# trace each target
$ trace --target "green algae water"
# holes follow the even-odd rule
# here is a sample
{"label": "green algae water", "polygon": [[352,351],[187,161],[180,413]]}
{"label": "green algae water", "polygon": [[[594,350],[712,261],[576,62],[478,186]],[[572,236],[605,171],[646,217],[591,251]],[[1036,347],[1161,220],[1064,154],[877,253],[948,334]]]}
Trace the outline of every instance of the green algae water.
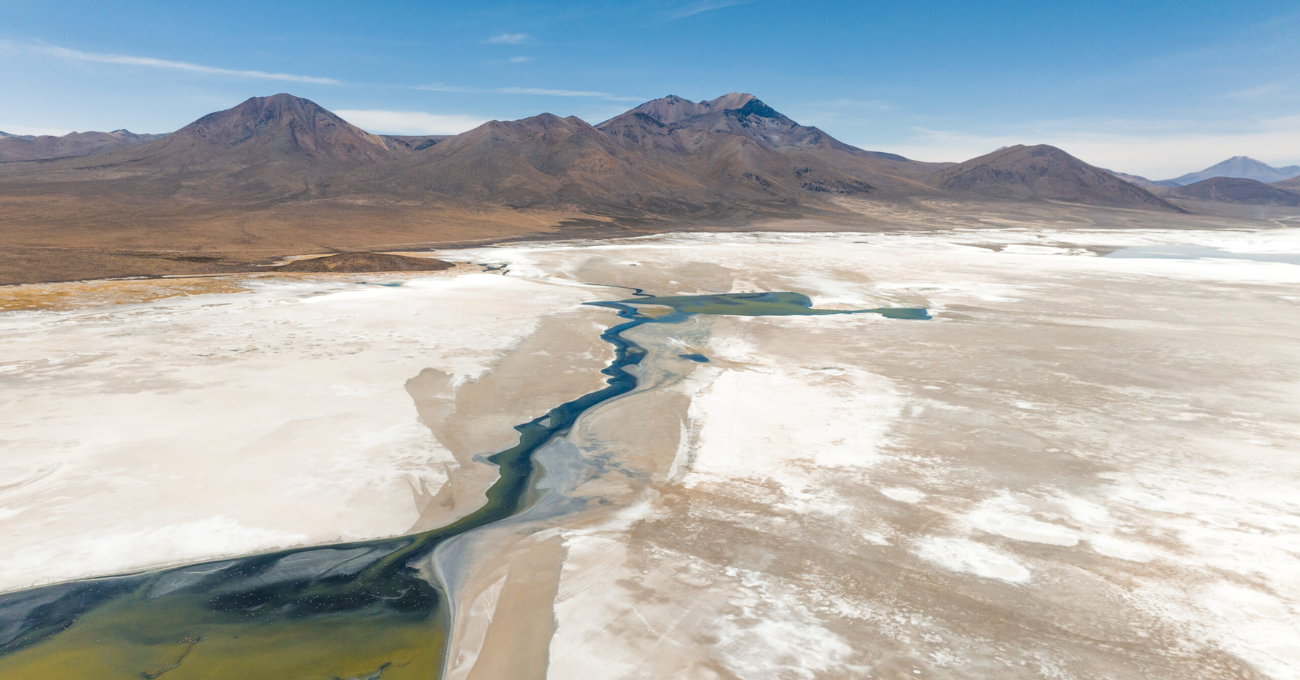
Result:
{"label": "green algae water", "polygon": [[888,318],[922,320],[931,318],[924,308],[882,308],[858,310],[829,310],[812,308],[811,299],[803,294],[787,292],[762,292],[758,293],[726,294],[685,296],[644,296],[622,301],[623,304],[665,306],[684,314],[756,316],[834,315],[843,314],[878,314]]}
{"label": "green algae water", "polygon": [[[929,319],[925,309],[816,310],[806,296],[794,293],[769,293],[658,297],[638,293],[632,300],[589,303],[613,309],[625,320],[601,334],[615,349],[615,360],[603,370],[607,385],[517,427],[518,444],[486,458],[500,468],[500,477],[488,491],[484,507],[440,529],[404,537],[291,550],[124,576],[90,579],[0,595],[0,678],[7,680],[221,679],[386,680],[443,676],[451,622],[446,593],[431,569],[433,551],[447,540],[520,513],[535,475],[534,453],[553,439],[565,436],[581,414],[600,403],[635,389],[637,379],[625,369],[642,361],[646,350],[621,337],[626,330],[647,323],[673,323],[695,314],[770,316],[874,313],[897,319]],[[641,314],[642,304],[671,308],[666,315]]]}

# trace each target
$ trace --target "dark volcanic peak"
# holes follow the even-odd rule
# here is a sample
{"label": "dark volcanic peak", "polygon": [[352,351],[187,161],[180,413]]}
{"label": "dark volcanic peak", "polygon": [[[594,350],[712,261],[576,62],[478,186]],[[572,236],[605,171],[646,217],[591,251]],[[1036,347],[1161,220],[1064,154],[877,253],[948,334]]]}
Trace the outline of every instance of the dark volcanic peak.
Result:
{"label": "dark volcanic peak", "polygon": [[1172,190],[1171,194],[1179,198],[1252,205],[1300,206],[1300,193],[1273,186],[1251,179],[1241,178],[1215,177]]}
{"label": "dark volcanic peak", "polygon": [[783,200],[801,200],[802,192],[843,195],[888,192],[929,193],[933,191],[923,180],[940,165],[913,162],[898,155],[866,151],[840,142],[818,128],[801,125],[752,95],[738,92],[695,103],[674,95],[650,101],[596,127],[627,150],[643,153],[663,163],[681,167],[715,187],[728,185],[748,191],[760,191]]}
{"label": "dark volcanic peak", "polygon": [[711,100],[695,102],[673,95],[646,102],[627,113],[641,113],[663,124],[671,124],[715,111],[738,110],[751,101],[757,100],[755,96],[745,93],[734,92]]}
{"label": "dark volcanic peak", "polygon": [[171,135],[174,143],[201,142],[216,146],[235,147],[246,144],[270,144],[283,153],[293,151],[361,164],[372,163],[391,158],[393,153],[381,138],[352,125],[312,101],[282,93],[271,96],[251,98],[233,108],[207,115]]}
{"label": "dark volcanic peak", "polygon": [[1106,171],[1087,164],[1059,149],[1048,145],[1025,146],[1017,144],[936,172],[931,181],[939,188],[998,199],[1021,200],[1051,200],[1114,207],[1154,209],[1176,211],[1181,210],[1142,188],[1118,178]]}
{"label": "dark volcanic peak", "polygon": [[1281,168],[1275,168],[1257,160],[1244,156],[1235,156],[1198,172],[1190,173],[1166,182],[1174,186],[1184,186],[1216,177],[1251,179],[1266,183],[1277,182],[1300,176],[1300,166],[1293,165]]}
{"label": "dark volcanic peak", "polygon": [[74,132],[61,136],[51,136],[13,135],[0,132],[0,162],[12,161],[42,160],[82,156],[135,146],[163,137],[157,134],[136,134],[123,129],[110,132]]}
{"label": "dark volcanic peak", "polygon": [[163,138],[134,146],[89,156],[48,162],[20,179],[24,181],[89,182],[84,190],[122,195],[229,201],[261,201],[320,195],[329,180],[348,171],[378,165],[404,155],[389,148],[382,139],[352,125],[313,102],[283,93],[270,97],[254,97],[230,109],[208,115]]}
{"label": "dark volcanic peak", "polygon": [[[678,130],[736,134],[750,138],[771,149],[810,147],[832,138],[816,128],[802,126],[750,94],[736,92],[706,101],[692,102],[673,95],[648,102],[599,125],[600,129],[629,147],[645,144],[647,136],[669,135]],[[678,135],[682,147],[689,150],[693,142],[690,135]],[[663,146],[652,142],[651,146]]]}

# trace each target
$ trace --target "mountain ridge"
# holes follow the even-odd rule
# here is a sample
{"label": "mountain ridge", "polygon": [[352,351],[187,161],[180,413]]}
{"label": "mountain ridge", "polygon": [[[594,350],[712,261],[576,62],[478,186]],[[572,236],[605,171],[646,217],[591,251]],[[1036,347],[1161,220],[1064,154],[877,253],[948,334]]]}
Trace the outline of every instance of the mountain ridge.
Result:
{"label": "mountain ridge", "polygon": [[84,132],[72,132],[62,136],[44,135],[14,135],[0,131],[0,162],[32,161],[85,156],[107,151],[139,145],[166,136],[161,134],[137,134],[124,129],[107,132],[90,131]]}
{"label": "mountain ridge", "polygon": [[1268,184],[1249,178],[1215,177],[1171,190],[1170,195],[1181,198],[1248,205],[1300,206],[1300,192],[1290,191],[1276,184]]}
{"label": "mountain ridge", "polygon": [[226,264],[190,262],[190,253],[215,253],[238,266],[288,254],[492,242],[513,238],[634,236],[678,229],[771,229],[774,225],[860,228],[925,223],[925,216],[967,209],[1042,212],[1049,202],[1168,211],[1179,210],[1153,195],[1053,148],[1060,162],[1044,167],[1045,185],[1014,163],[977,181],[947,179],[973,164],[928,163],[846,145],[818,128],[801,125],[749,94],[737,93],[699,102],[663,97],[597,125],[547,113],[515,121],[492,121],[455,136],[380,136],[364,131],[311,101],[285,94],[254,98],[199,119],[173,133],[134,146],[69,158],[0,165],[0,282],[229,271]]}
{"label": "mountain ridge", "polygon": [[1246,156],[1234,156],[1200,171],[1189,173],[1173,179],[1157,182],[1163,186],[1184,186],[1216,177],[1251,179],[1265,183],[1272,183],[1286,180],[1300,176],[1300,164],[1277,168]]}
{"label": "mountain ridge", "polygon": [[1108,207],[1135,208],[1179,212],[1185,211],[1137,185],[1118,177],[1106,170],[1089,165],[1055,147],[1040,144],[1031,146],[1019,145],[1004,148],[939,171],[932,176],[933,185],[945,190],[1005,200],[1040,200],[1063,201]]}

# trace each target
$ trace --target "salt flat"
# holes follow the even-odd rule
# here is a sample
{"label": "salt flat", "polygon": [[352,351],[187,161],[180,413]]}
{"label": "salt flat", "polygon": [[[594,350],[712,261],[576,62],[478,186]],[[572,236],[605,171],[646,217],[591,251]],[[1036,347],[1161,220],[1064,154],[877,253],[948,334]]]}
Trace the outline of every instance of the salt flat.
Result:
{"label": "salt flat", "polygon": [[629,286],[661,295],[761,291],[804,292],[821,308],[927,307],[934,319],[914,322],[873,316],[707,317],[637,327],[627,336],[648,350],[637,391],[595,407],[545,457],[538,503],[560,495],[570,502],[468,535],[444,559],[456,610],[449,677],[765,678],[936,677],[1290,678],[1300,674],[1300,505],[1292,491],[1300,480],[1300,265],[1246,260],[1105,257],[1125,247],[1190,244],[1244,253],[1300,253],[1300,230],[1061,230],[1027,228],[916,233],[685,234],[605,242],[530,244],[437,253],[443,259],[506,264],[505,276],[464,267],[386,288],[351,279],[258,277],[235,280],[242,291],[153,300],[146,303],[0,314],[4,411],[0,527],[12,551],[0,559],[0,588],[292,545],[392,534],[437,525],[472,508],[493,471],[472,457],[510,444],[514,425],[597,385],[611,353],[597,333],[617,322],[612,311],[579,303],[630,297]]}
{"label": "salt flat", "polygon": [[[598,385],[610,351],[596,339],[603,315],[577,305],[597,296],[582,289],[470,272],[452,276],[426,276],[392,287],[351,279],[263,278],[242,281],[245,292],[168,298],[150,302],[47,312],[14,312],[0,316],[0,422],[0,518],[6,549],[0,561],[0,589],[273,549],[406,533],[425,513],[448,509],[446,493],[436,509],[427,506],[453,470],[474,478],[473,455],[490,452],[516,434],[509,427],[553,405]],[[546,382],[515,378],[512,401],[475,412],[488,423],[460,422],[439,441],[421,419],[407,381],[480,389],[493,383],[483,377],[529,338],[554,347]],[[481,501],[483,474],[466,490],[460,514]]]}
{"label": "salt flat", "polygon": [[[554,608],[549,677],[841,678],[846,677],[1294,677],[1299,671],[1300,504],[1291,490],[1300,476],[1300,447],[1299,266],[1237,260],[1165,260],[1098,257],[1128,245],[1192,243],[1239,252],[1300,252],[1298,231],[1208,232],[1002,230],[890,235],[685,235],[597,245],[495,249],[471,255],[507,262],[515,275],[615,283],[663,294],[766,290],[805,292],[821,307],[927,306],[936,318],[922,322],[859,316],[695,319],[691,327],[645,326],[632,334],[659,359],[645,370],[654,387],[595,409],[572,439],[598,464],[572,493],[593,503],[589,512],[552,525],[568,547]],[[687,351],[708,356],[707,365],[676,358]]]}

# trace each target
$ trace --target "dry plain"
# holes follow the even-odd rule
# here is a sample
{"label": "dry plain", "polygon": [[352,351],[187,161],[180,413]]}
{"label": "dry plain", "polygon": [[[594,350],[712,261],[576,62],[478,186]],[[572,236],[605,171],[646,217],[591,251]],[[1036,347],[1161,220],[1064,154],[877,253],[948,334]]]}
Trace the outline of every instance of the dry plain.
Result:
{"label": "dry plain", "polygon": [[[865,315],[794,317],[695,316],[681,323],[643,325],[628,336],[649,351],[636,391],[596,407],[537,456],[544,469],[524,515],[462,536],[433,558],[456,603],[449,678],[657,678],[1289,678],[1300,674],[1300,505],[1292,492],[1300,478],[1299,266],[1285,261],[1115,257],[1124,248],[1189,244],[1250,256],[1300,253],[1298,230],[1063,230],[1037,227],[916,233],[782,233],[680,234],[614,241],[529,244],[434,253],[467,264],[435,275],[247,276],[151,283],[150,293],[112,297],[118,282],[7,288],[9,298],[58,300],[63,309],[21,309],[0,315],[4,422],[0,528],[10,549],[0,560],[0,587],[8,588],[297,545],[397,534],[443,524],[477,504],[495,472],[477,456],[512,444],[513,426],[598,386],[613,351],[597,336],[617,321],[612,311],[581,303],[628,298],[632,287],[663,295],[763,291],[803,292],[820,308],[927,307],[934,319],[912,322]],[[507,265],[490,274],[471,263]]]}

